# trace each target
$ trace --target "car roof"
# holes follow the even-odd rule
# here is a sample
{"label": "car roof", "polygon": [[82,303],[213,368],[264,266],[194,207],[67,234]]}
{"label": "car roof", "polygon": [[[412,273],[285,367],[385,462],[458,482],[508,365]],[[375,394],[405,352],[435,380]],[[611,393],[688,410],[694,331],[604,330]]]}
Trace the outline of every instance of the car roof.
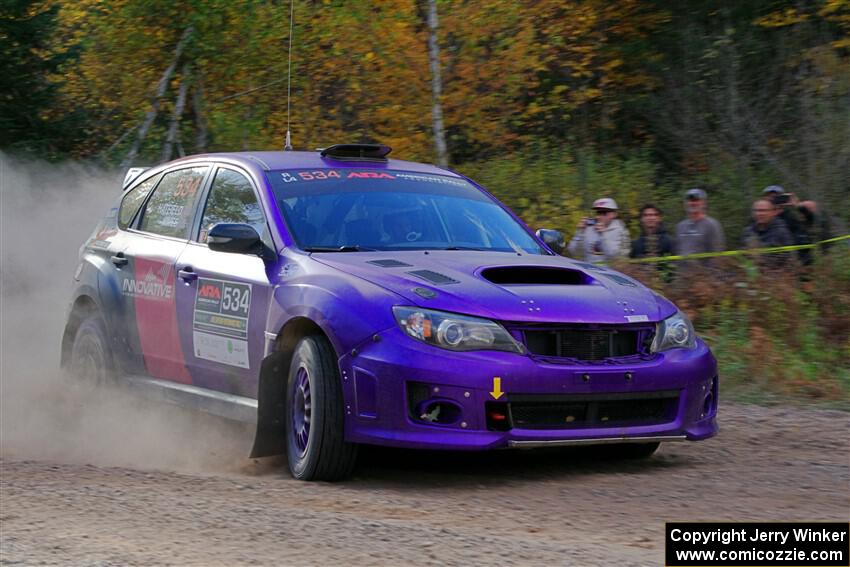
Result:
{"label": "car roof", "polygon": [[314,168],[337,168],[341,167],[379,169],[393,169],[421,173],[429,173],[457,177],[461,177],[454,172],[434,165],[394,159],[390,159],[378,161],[349,159],[336,159],[329,157],[322,157],[319,152],[295,151],[247,151],[243,152],[212,153],[188,156],[162,165],[173,165],[185,161],[191,161],[207,159],[235,163],[240,163],[250,168],[257,167],[267,171],[274,170]]}

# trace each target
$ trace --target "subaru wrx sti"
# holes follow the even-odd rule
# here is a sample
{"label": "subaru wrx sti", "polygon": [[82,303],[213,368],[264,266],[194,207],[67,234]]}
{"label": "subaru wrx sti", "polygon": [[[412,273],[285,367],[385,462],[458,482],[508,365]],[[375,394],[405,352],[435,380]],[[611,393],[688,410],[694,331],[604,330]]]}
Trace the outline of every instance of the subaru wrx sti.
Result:
{"label": "subaru wrx sti", "polygon": [[339,479],[351,473],[359,444],[447,450],[476,450],[609,443],[631,456],[648,456],[664,441],[701,440],[716,434],[717,363],[686,317],[672,303],[631,278],[606,267],[570,260],[555,253],[554,231],[533,233],[517,216],[471,180],[444,168],[386,158],[390,148],[378,145],[337,145],[320,152],[251,152],[192,156],[129,175],[122,194],[82,247],[62,345],[63,366],[94,381],[118,380],[167,400],[257,424],[252,456],[286,453],[292,474],[299,479]]}

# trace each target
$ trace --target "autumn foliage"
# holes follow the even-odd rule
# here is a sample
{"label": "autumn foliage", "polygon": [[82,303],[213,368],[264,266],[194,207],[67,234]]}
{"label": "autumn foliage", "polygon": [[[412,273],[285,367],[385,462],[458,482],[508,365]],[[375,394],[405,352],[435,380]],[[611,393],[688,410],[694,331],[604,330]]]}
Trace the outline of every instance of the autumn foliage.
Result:
{"label": "autumn foliage", "polygon": [[[0,10],[0,149],[58,159],[71,157],[112,165],[148,165],[183,154],[250,149],[281,149],[289,127],[297,150],[344,142],[381,142],[393,147],[393,157],[436,163],[433,108],[441,105],[449,166],[481,182],[534,228],[556,228],[570,236],[596,197],[613,196],[633,237],[638,234],[637,211],[644,202],[662,207],[668,227],[682,218],[682,191],[698,185],[708,192],[709,213],[723,223],[730,248],[736,248],[752,202],[766,184],[780,184],[804,199],[814,199],[831,218],[835,234],[846,233],[850,218],[850,0],[762,0],[747,2],[656,0],[292,0],[8,0]],[[832,376],[831,384],[849,384],[847,339],[848,265],[827,259],[805,286],[772,278],[753,279],[738,265],[722,281],[692,280],[686,290],[659,284],[693,315],[734,367],[726,370],[795,391],[810,390],[813,376]],[[429,6],[440,12],[436,33],[442,95],[435,100],[429,55]],[[291,54],[291,89],[286,77]]]}

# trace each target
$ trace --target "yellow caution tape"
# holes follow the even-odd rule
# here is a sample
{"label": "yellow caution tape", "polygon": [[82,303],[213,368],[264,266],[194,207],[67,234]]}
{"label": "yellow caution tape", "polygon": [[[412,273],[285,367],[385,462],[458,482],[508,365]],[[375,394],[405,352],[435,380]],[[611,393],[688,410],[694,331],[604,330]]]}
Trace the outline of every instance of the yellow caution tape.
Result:
{"label": "yellow caution tape", "polygon": [[625,260],[630,263],[651,263],[720,257],[724,257],[744,255],[756,255],[777,253],[808,249],[812,249],[822,245],[850,239],[850,234],[848,234],[809,244],[776,247],[756,248],[750,249],[715,252],[698,253],[685,255],[674,255],[658,257],[639,258]]}

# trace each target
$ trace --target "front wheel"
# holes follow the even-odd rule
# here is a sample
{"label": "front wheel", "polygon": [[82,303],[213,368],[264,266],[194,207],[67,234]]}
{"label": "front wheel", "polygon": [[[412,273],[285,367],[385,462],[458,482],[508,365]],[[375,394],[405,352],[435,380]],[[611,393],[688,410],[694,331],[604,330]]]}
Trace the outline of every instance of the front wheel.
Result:
{"label": "front wheel", "polygon": [[350,475],[356,461],[357,445],[344,441],[344,404],[336,357],[333,348],[325,337],[315,335],[303,338],[295,348],[288,376],[286,403],[287,453],[289,468],[294,477],[301,480],[339,480]]}

